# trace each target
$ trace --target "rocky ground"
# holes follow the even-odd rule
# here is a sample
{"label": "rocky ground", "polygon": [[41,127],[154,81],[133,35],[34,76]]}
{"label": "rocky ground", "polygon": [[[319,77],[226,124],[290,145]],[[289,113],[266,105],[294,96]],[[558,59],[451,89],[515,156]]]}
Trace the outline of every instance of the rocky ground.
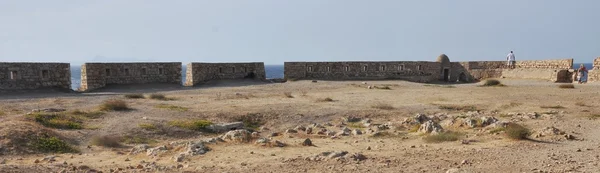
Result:
{"label": "rocky ground", "polygon": [[[109,88],[93,93],[17,93],[0,96],[0,172],[419,172],[599,172],[600,151],[600,108],[600,85],[594,83],[559,89],[558,84],[542,81],[501,79],[504,86],[482,87],[478,84],[433,85],[396,81],[299,81],[283,83],[235,82],[216,82],[197,88],[163,87],[158,89],[150,87]],[[110,100],[122,100],[129,108],[121,110],[102,110],[101,105]],[[144,93],[144,98],[125,98],[130,93]],[[155,99],[149,98],[151,94],[162,94],[165,98],[155,95]]]}

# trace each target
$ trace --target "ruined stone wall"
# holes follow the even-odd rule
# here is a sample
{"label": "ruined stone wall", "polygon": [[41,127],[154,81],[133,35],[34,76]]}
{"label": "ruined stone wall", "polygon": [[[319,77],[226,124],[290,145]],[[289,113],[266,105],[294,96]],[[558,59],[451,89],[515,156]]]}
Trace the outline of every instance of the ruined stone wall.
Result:
{"label": "ruined stone wall", "polygon": [[114,84],[134,84],[157,83],[166,83],[181,84],[181,62],[168,62],[162,63],[86,63],[81,66],[81,86],[79,90],[84,91],[88,91],[104,87],[104,86]]}
{"label": "ruined stone wall", "polygon": [[0,63],[0,90],[36,89],[51,87],[55,87],[67,89],[70,89],[71,82],[70,65],[69,63]]}
{"label": "ruined stone wall", "polygon": [[594,58],[593,65],[593,69],[600,69],[600,57],[599,57],[595,59]]}
{"label": "ruined stone wall", "polygon": [[534,60],[516,61],[516,68],[520,68],[533,69],[531,68],[538,69],[572,69],[573,67],[573,59],[556,59],[554,60]]}
{"label": "ruined stone wall", "polygon": [[473,80],[480,80],[488,78],[498,78],[503,77],[521,79],[537,79],[548,80],[556,82],[563,82],[571,80],[567,72],[563,71],[573,68],[573,59],[558,59],[556,60],[534,60],[516,61],[515,68],[513,69],[507,69],[507,61],[478,61],[460,62],[459,64],[466,69],[471,76]]}
{"label": "ruined stone wall", "polygon": [[212,80],[233,79],[241,79],[248,78],[252,79],[265,80],[266,78],[264,63],[260,62],[253,62],[251,63],[190,63],[187,65],[186,78],[185,86],[192,86]]}
{"label": "ruined stone wall", "polygon": [[417,82],[431,82],[439,80],[439,73],[442,71],[440,62],[408,61],[387,61],[383,62],[285,62],[284,66],[286,79],[309,79],[332,80],[366,80],[389,79],[398,79]]}

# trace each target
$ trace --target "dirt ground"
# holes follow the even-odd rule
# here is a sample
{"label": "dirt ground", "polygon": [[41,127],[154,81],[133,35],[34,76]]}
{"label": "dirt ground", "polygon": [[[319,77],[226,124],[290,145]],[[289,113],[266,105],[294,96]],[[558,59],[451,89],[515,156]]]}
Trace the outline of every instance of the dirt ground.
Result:
{"label": "dirt ground", "polygon": [[[576,84],[574,89],[558,88],[559,84],[543,81],[501,79],[504,87],[481,87],[477,84],[434,85],[399,81],[320,81],[298,81],[283,83],[267,83],[248,81],[231,81],[215,82],[201,87],[189,88],[161,86],[132,86],[125,88],[110,88],[91,93],[35,93],[25,92],[0,95],[0,147],[0,172],[109,172],[113,171],[124,172],[408,172],[600,172],[600,119],[600,83]],[[261,136],[285,143],[286,147],[262,146],[255,143],[256,137],[249,142],[221,142],[206,144],[210,151],[204,154],[187,157],[181,162],[174,161],[173,157],[180,150],[170,149],[156,156],[147,156],[145,152],[138,154],[129,154],[131,148],[139,144],[124,144],[118,147],[103,147],[90,144],[90,139],[100,136],[151,138],[150,147],[170,145],[175,141],[195,141],[224,134],[183,129],[169,126],[169,122],[175,120],[209,120],[214,123],[234,122],[243,115],[256,116],[261,125],[253,130]],[[128,111],[108,111],[99,118],[84,120],[83,129],[69,130],[45,127],[26,117],[33,109],[54,108],[70,110],[95,111],[102,102],[111,99],[122,99],[133,109]],[[36,131],[43,130],[60,137],[80,151],[75,153],[15,152],[6,147],[10,138],[32,129]],[[459,139],[445,142],[427,142],[423,139],[430,135],[412,130],[413,124],[405,123],[419,113],[434,119],[447,131],[459,132]],[[461,122],[468,118],[478,119],[482,117],[494,117],[500,122],[520,124],[531,130],[531,134],[524,140],[509,139],[505,133],[489,126],[470,127]],[[307,127],[314,123],[322,125],[328,130],[338,132],[345,128],[363,130],[363,135],[324,135],[284,132],[300,125]],[[347,151],[349,155],[360,153],[367,159],[332,158],[314,159],[315,156],[328,151]],[[161,93],[171,99],[165,100],[123,98],[125,93]],[[342,120],[349,117],[373,120],[370,124],[353,123]],[[559,129],[560,133],[539,135],[547,127]],[[159,130],[148,130],[141,128],[140,124],[155,124]],[[185,109],[165,109],[156,107],[162,104],[174,105]],[[313,142],[313,146],[300,145],[307,137]],[[376,124],[387,124],[390,129],[380,128]],[[44,161],[46,156],[57,156],[51,161]],[[329,97],[333,101],[319,101]],[[271,137],[272,132],[281,135]],[[385,86],[390,89],[376,89]],[[373,90],[367,86],[377,86]]]}

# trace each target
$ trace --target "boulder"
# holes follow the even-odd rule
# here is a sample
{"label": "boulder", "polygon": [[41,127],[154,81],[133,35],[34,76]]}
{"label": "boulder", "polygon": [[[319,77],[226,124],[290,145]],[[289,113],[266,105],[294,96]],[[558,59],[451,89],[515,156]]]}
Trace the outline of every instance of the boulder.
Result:
{"label": "boulder", "polygon": [[243,122],[231,122],[231,123],[213,124],[207,127],[207,129],[211,130],[215,132],[223,132],[232,130],[243,129],[244,127],[244,126]]}
{"label": "boulder", "polygon": [[288,129],[284,132],[289,134],[292,133],[297,133],[297,130],[292,129]]}
{"label": "boulder", "polygon": [[486,117],[481,117],[481,125],[484,127],[492,124],[497,122],[499,120],[494,117],[490,116],[484,116]]}
{"label": "boulder", "polygon": [[415,114],[414,121],[415,121],[420,124],[422,124],[429,120],[430,120],[430,118],[423,114],[417,114],[416,116]]}
{"label": "boulder", "polygon": [[303,141],[302,145],[305,146],[313,146],[313,145],[312,141],[308,138],[307,138]]}
{"label": "boulder", "polygon": [[421,125],[418,131],[424,133],[435,133],[442,132],[443,130],[443,128],[437,123],[431,120],[429,120]]}
{"label": "boulder", "polygon": [[352,154],[350,155],[350,159],[357,161],[362,161],[367,159],[366,156],[362,155],[364,154],[357,153]]}
{"label": "boulder", "polygon": [[329,159],[335,158],[342,157],[346,155],[347,154],[349,153],[346,151],[340,151],[338,152],[325,152],[321,154],[323,154],[327,153],[326,157],[331,158]]}
{"label": "boulder", "polygon": [[256,140],[255,144],[258,144],[265,145],[271,141],[267,138],[260,138]]}
{"label": "boulder", "polygon": [[361,121],[361,118],[350,116],[346,117],[342,117],[342,120],[345,122],[357,122]]}
{"label": "boulder", "polygon": [[185,152],[187,155],[191,155],[191,156],[204,154],[208,152],[209,150],[210,149],[203,144],[205,143],[201,141],[199,142],[189,142],[186,148],[187,148],[187,151]]}
{"label": "boulder", "polygon": [[251,132],[245,129],[240,129],[238,130],[233,130],[228,132],[220,137],[221,139],[225,141],[244,142],[249,142],[252,138]]}
{"label": "boulder", "polygon": [[477,120],[470,118],[468,118],[464,120],[465,125],[469,127],[474,128],[478,126],[477,124]]}
{"label": "boulder", "polygon": [[352,134],[355,135],[362,135],[362,131],[359,129],[354,129],[353,131],[352,129]]}
{"label": "boulder", "polygon": [[156,156],[167,151],[167,146],[157,146],[159,147],[150,148],[146,150],[146,154],[149,156]]}
{"label": "boulder", "polygon": [[299,131],[305,131],[306,129],[306,127],[299,125],[300,126],[296,126],[294,129],[294,130]]}
{"label": "boulder", "polygon": [[306,132],[305,130],[306,134],[312,134],[313,132],[313,127],[310,127],[306,128]]}
{"label": "boulder", "polygon": [[274,141],[275,146],[280,147],[285,147],[286,144],[280,141],[276,140],[277,141]]}
{"label": "boulder", "polygon": [[536,137],[552,136],[563,135],[565,134],[565,132],[560,130],[561,129],[556,128],[552,126],[550,127],[546,127],[540,130],[538,134],[536,134]]}

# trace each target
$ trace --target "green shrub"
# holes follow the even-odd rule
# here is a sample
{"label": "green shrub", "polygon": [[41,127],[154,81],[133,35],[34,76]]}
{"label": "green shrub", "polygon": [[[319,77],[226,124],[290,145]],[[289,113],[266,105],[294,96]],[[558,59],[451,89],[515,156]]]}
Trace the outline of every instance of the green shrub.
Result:
{"label": "green shrub", "polygon": [[213,124],[211,123],[213,122],[206,120],[176,120],[168,122],[168,125],[185,129],[200,131],[207,131],[207,129],[206,128]]}
{"label": "green shrub", "polygon": [[531,133],[529,129],[521,125],[512,123],[503,128],[507,136],[511,139],[518,140],[527,139],[527,138],[530,134]]}
{"label": "green shrub", "polygon": [[34,149],[41,152],[50,153],[69,153],[78,152],[77,150],[62,140],[56,137],[53,137],[45,135],[42,137],[38,138],[30,140],[30,141],[29,145]]}
{"label": "green shrub", "polygon": [[489,79],[485,80],[481,86],[504,86],[499,80],[493,79]]}
{"label": "green shrub", "polygon": [[125,94],[124,97],[130,99],[143,99],[144,97],[144,95],[139,93],[134,93],[130,94]]}
{"label": "green shrub", "polygon": [[346,126],[350,128],[363,129],[366,127],[361,123],[359,122],[350,122],[352,123],[348,123]]}
{"label": "green shrub", "polygon": [[177,111],[184,112],[188,110],[188,108],[183,107],[179,106],[164,104],[158,104],[160,105],[156,105],[155,108],[166,109],[174,111]]}
{"label": "green shrub", "polygon": [[452,141],[456,141],[460,139],[462,135],[461,133],[448,131],[446,132],[444,132],[436,134],[429,135],[423,138],[424,141],[430,143],[436,143]]}
{"label": "green shrub", "polygon": [[156,130],[157,128],[154,124],[146,123],[141,123],[137,125],[139,126],[137,127],[143,128],[141,129],[152,131],[152,130]]}
{"label": "green shrub", "polygon": [[121,100],[106,100],[99,106],[100,110],[105,111],[125,111],[130,110],[130,109],[125,101]]}
{"label": "green shrub", "polygon": [[374,105],[373,105],[370,107],[377,109],[387,110],[391,110],[396,109],[391,105],[383,103],[379,103]]}
{"label": "green shrub", "polygon": [[572,84],[561,84],[557,87],[564,89],[573,89],[576,87]]}
{"label": "green shrub", "polygon": [[68,113],[71,115],[74,115],[86,118],[93,119],[99,118],[106,113],[98,111],[88,112],[77,110],[75,110]]}
{"label": "green shrub", "polygon": [[149,97],[150,99],[161,100],[168,100],[166,96],[162,94],[154,93],[155,94],[150,94]]}
{"label": "green shrub", "polygon": [[64,129],[82,129],[82,125],[81,120],[74,117],[57,113],[46,113],[39,112],[28,115],[27,114],[28,118],[32,119],[38,123],[44,126],[53,128]]}
{"label": "green shrub", "polygon": [[122,146],[119,141],[121,140],[121,138],[116,136],[96,136],[91,139],[90,144],[93,145],[107,147],[113,148],[120,147]]}

